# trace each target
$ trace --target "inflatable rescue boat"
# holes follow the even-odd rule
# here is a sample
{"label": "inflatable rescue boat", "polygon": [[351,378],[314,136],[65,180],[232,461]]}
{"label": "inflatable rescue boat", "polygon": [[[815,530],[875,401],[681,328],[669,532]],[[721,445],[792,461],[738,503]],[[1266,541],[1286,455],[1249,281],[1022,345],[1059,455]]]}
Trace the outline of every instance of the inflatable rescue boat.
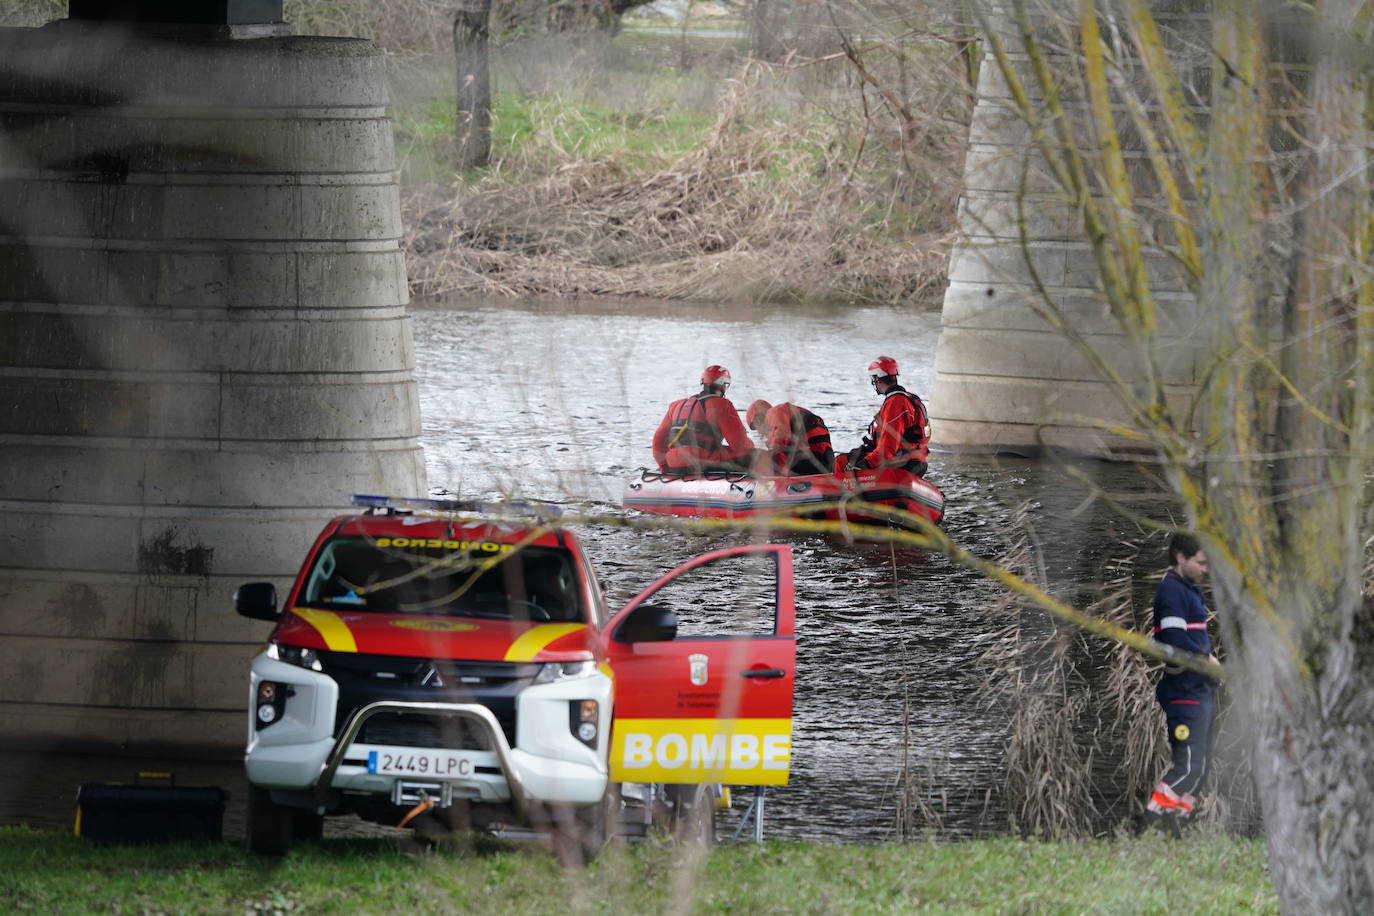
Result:
{"label": "inflatable rescue boat", "polygon": [[869,513],[852,504],[860,502],[904,510],[937,524],[944,516],[944,493],[918,475],[901,469],[883,469],[831,474],[790,477],[758,477],[736,474],[712,473],[701,476],[681,476],[646,470],[627,483],[622,502],[625,507],[662,515],[717,518],[735,518],[780,514],[803,518],[889,524],[888,516]]}

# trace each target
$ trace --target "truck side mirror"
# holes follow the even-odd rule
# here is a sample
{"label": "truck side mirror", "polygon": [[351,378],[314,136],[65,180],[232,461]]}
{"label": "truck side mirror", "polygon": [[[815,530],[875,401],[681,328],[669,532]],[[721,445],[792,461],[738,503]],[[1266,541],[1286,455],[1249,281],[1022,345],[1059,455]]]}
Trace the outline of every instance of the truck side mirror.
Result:
{"label": "truck side mirror", "polygon": [[278,621],[277,598],[275,587],[271,582],[255,582],[241,585],[235,591],[233,597],[234,607],[238,614],[249,618],[270,621]]}
{"label": "truck side mirror", "polygon": [[669,608],[647,604],[641,605],[631,612],[619,626],[613,636],[614,640],[630,643],[672,641],[676,636],[678,625],[675,613]]}

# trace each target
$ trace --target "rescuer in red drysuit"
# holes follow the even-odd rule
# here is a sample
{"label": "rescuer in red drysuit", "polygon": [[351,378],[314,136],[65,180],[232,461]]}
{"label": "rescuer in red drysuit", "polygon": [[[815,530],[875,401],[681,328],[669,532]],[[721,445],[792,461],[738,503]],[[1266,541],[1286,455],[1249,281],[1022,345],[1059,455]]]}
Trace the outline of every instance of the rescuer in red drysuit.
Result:
{"label": "rescuer in red drysuit", "polygon": [[746,429],[733,404],[723,396],[732,381],[728,369],[712,364],[701,375],[702,392],[673,402],[669,407],[654,434],[652,447],[654,458],[660,470],[666,473],[689,475],[713,471],[748,472],[754,460],[754,450]]}
{"label": "rescuer in red drysuit", "polygon": [[836,458],[835,472],[875,468],[903,468],[923,477],[927,469],[928,449],[930,430],[927,412],[921,399],[898,384],[898,364],[892,357],[880,356],[868,365],[868,372],[875,391],[885,399],[860,446]]}
{"label": "rescuer in red drysuit", "polygon": [[789,403],[783,403],[775,406],[764,400],[755,400],[746,411],[746,424],[764,437],[768,449],[755,467],[758,473],[786,476],[797,476],[832,473],[835,459],[829,431],[823,420],[811,411]]}

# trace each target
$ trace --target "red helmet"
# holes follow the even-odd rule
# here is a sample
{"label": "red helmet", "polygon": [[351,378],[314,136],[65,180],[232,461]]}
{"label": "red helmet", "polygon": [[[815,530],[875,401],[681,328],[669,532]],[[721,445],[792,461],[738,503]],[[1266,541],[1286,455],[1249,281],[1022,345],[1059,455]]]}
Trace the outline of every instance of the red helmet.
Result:
{"label": "red helmet", "polygon": [[705,386],[708,385],[716,386],[724,389],[728,388],[731,383],[731,377],[728,369],[718,365],[711,365],[704,369],[701,376],[701,384]]}
{"label": "red helmet", "polygon": [[746,412],[746,425],[751,429],[757,429],[763,424],[766,413],[771,409],[772,405],[765,400],[759,399],[750,404]]}
{"label": "red helmet", "polygon": [[899,374],[898,364],[896,360],[887,356],[879,356],[868,365],[868,374],[871,379],[883,378],[888,376],[895,377]]}

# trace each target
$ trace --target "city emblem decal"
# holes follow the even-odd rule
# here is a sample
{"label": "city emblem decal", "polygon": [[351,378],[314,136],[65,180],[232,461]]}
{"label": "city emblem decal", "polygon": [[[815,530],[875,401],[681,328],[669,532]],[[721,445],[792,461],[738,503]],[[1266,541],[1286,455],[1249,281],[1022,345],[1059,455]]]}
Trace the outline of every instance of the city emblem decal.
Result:
{"label": "city emblem decal", "polygon": [[688,656],[690,681],[695,686],[705,685],[708,681],[708,655],[696,653]]}

